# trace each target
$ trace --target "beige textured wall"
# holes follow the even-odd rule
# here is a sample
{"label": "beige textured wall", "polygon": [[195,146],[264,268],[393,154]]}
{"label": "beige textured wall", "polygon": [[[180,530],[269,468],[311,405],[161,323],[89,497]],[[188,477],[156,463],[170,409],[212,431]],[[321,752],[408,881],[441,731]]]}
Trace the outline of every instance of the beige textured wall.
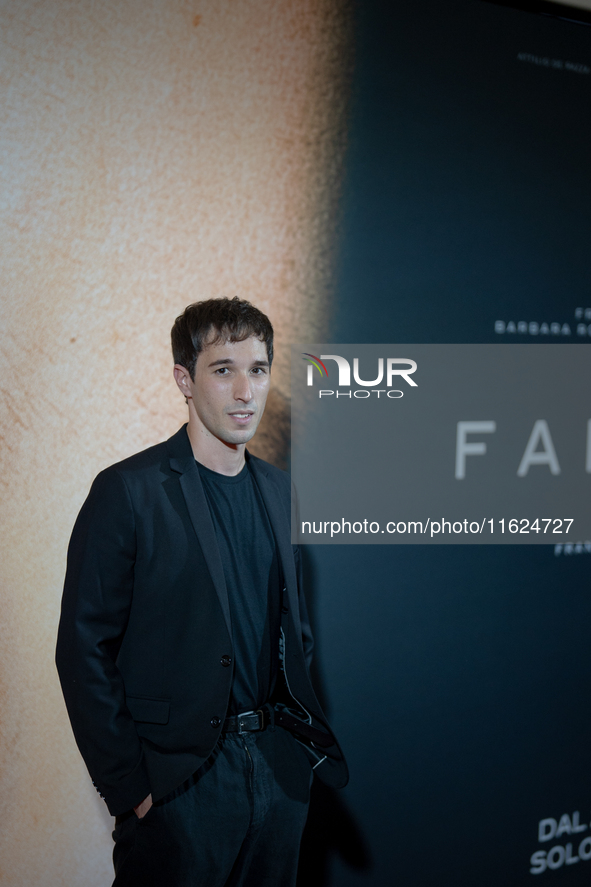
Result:
{"label": "beige textured wall", "polygon": [[281,459],[288,380],[287,346],[290,341],[322,339],[327,316],[332,234],[341,164],[349,55],[349,17],[343,2],[328,0],[5,0],[0,6],[0,95],[1,371],[2,501],[0,761],[0,881],[3,885],[101,887],[111,882],[110,817],[91,785],[72,738],[52,661],[67,541],[76,514],[98,469],[170,435],[184,418],[184,405],[172,381],[168,333],[174,317],[192,300],[239,293],[267,311],[277,327],[279,352],[269,418],[258,441],[258,452]]}

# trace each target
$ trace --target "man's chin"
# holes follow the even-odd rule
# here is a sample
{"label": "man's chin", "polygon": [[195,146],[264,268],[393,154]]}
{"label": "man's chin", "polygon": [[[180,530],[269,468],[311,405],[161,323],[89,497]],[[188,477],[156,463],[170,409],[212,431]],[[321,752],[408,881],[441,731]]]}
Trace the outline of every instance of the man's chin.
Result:
{"label": "man's chin", "polygon": [[232,432],[228,432],[222,439],[227,445],[234,446],[248,443],[255,435],[257,428],[252,429],[234,430]]}

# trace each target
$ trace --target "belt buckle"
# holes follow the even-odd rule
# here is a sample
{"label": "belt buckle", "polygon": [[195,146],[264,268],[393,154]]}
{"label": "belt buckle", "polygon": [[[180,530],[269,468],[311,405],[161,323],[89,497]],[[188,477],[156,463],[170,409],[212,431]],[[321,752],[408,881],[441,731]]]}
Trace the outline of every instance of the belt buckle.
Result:
{"label": "belt buckle", "polygon": [[258,712],[250,711],[241,714],[237,716],[237,723],[238,727],[237,731],[239,735],[249,732],[253,732],[247,726],[248,723],[247,718],[248,718],[255,714],[258,714]]}

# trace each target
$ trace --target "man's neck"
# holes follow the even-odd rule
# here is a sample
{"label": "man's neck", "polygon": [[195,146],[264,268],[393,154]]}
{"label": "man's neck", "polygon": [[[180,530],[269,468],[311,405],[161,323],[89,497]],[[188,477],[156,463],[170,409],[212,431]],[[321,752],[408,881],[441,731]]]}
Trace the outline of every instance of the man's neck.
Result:
{"label": "man's neck", "polygon": [[194,418],[190,414],[187,431],[192,448],[194,457],[198,462],[213,471],[228,476],[234,476],[240,473],[245,464],[245,456],[246,444],[227,444],[210,434],[198,422],[190,421]]}

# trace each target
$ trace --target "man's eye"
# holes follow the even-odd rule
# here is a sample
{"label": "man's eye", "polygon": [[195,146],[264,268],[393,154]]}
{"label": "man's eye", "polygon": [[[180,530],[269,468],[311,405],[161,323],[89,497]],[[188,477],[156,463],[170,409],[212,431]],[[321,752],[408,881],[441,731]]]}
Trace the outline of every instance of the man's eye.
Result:
{"label": "man's eye", "polygon": [[217,374],[224,375],[228,373],[229,371],[227,367],[221,367],[216,370],[216,372]]}
{"label": "man's eye", "polygon": [[253,372],[257,374],[266,374],[266,369],[262,367],[255,367],[254,369],[253,367]]}

